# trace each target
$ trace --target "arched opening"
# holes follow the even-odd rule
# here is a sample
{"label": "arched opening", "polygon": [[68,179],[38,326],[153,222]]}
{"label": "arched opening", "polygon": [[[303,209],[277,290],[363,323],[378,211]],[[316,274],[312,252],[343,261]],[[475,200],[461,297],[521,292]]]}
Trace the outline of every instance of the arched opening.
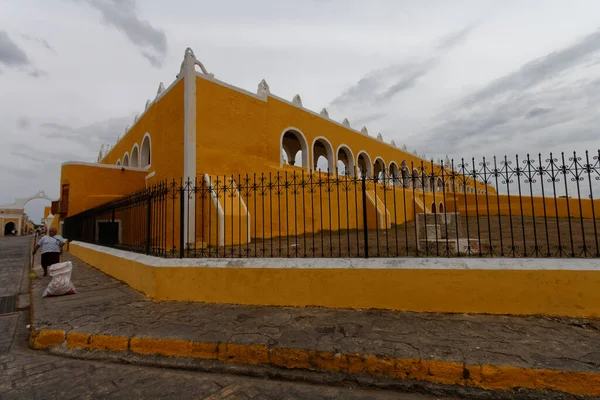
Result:
{"label": "arched opening", "polygon": [[337,153],[337,162],[338,174],[343,175],[350,176],[354,176],[354,158],[352,153],[350,149],[346,146],[339,146]]}
{"label": "arched opening", "polygon": [[436,203],[434,203],[436,202],[432,203],[431,208],[431,212],[435,214],[437,212],[436,207]]}
{"label": "arched opening", "polygon": [[12,235],[16,233],[16,226],[14,222],[10,221],[11,222],[6,223],[4,227],[4,236]]}
{"label": "arched opening", "polygon": [[386,171],[385,162],[379,157],[378,156],[375,160],[374,167],[374,172],[373,176],[375,181],[384,181],[386,176]]}
{"label": "arched opening", "polygon": [[141,167],[144,168],[150,166],[151,162],[151,145],[150,138],[149,134],[146,134],[143,139],[140,154]]}
{"label": "arched opening", "polygon": [[388,176],[390,180],[391,185],[394,186],[400,186],[402,177],[399,169],[396,163],[392,161],[390,164],[388,172]]}
{"label": "arched opening", "polygon": [[437,192],[443,192],[444,190],[444,183],[442,178],[440,177],[438,177],[437,180]]}
{"label": "arched opening", "polygon": [[411,175],[405,161],[402,161],[401,166],[401,170],[403,187],[406,188],[410,188],[411,186]]}
{"label": "arched opening", "polygon": [[447,181],[445,185],[447,193],[448,192],[452,192],[451,187],[451,181]]}
{"label": "arched opening", "polygon": [[316,170],[332,172],[335,166],[334,159],[334,155],[332,147],[330,143],[324,138],[317,138],[313,143],[313,168]]}
{"label": "arched opening", "polygon": [[422,176],[422,183],[424,191],[429,191],[430,189],[430,181],[428,176],[425,170],[423,170],[422,173],[421,178]]}
{"label": "arched opening", "polygon": [[121,165],[121,161],[119,158],[116,163],[117,166],[120,166]]}
{"label": "arched opening", "polygon": [[51,205],[51,200],[44,198],[35,198],[28,201],[27,202],[24,207],[24,211],[30,218],[34,223],[39,224],[44,224],[43,220],[44,216],[45,208]]}
{"label": "arched opening", "polygon": [[285,161],[289,165],[307,168],[309,166],[308,159],[308,148],[306,140],[302,133],[296,130],[286,130],[282,136],[281,143],[282,162],[281,167]]}
{"label": "arched opening", "polygon": [[422,185],[421,186],[421,181],[419,173],[417,169],[415,169],[417,168],[413,169],[412,178],[412,187],[415,189],[421,189]]}
{"label": "arched opening", "polygon": [[366,152],[360,152],[357,158],[358,176],[361,177],[365,176],[366,177],[371,177],[372,175],[372,167],[370,158]]}
{"label": "arched opening", "polygon": [[444,212],[444,206],[442,202],[439,203],[439,207],[438,209],[440,214],[443,214]]}
{"label": "arched opening", "polygon": [[138,146],[136,143],[133,148],[132,147],[130,162],[130,166],[135,168],[139,167],[139,153]]}
{"label": "arched opening", "polygon": [[129,165],[129,154],[126,152],[123,158],[123,160],[122,164],[124,167],[128,167]]}

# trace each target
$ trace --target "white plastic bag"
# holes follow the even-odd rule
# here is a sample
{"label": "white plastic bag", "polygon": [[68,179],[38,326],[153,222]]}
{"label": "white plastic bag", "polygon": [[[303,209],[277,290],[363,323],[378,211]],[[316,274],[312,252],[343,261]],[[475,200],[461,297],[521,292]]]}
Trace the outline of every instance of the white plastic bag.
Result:
{"label": "white plastic bag", "polygon": [[43,297],[57,296],[76,293],[75,288],[71,281],[72,265],[71,261],[59,263],[51,265],[48,269],[48,273],[52,279],[43,293]]}

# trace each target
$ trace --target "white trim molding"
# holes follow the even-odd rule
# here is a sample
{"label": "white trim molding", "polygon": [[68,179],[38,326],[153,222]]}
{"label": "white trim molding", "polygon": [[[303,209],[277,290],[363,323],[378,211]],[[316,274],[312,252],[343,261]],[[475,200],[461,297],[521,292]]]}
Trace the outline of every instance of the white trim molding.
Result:
{"label": "white trim molding", "polygon": [[[212,74],[208,74],[203,64],[197,60],[191,48],[186,48],[181,73],[184,80],[184,159],[183,174],[184,180],[196,181],[197,173],[197,169],[196,146],[197,142],[196,121],[196,78],[199,74],[195,71],[198,64],[204,75],[212,79]],[[195,207],[197,202],[189,200],[189,196],[185,196],[184,201],[184,205],[187,215],[184,221],[184,242],[188,246],[191,244],[190,240],[195,240],[196,234],[196,225],[194,219],[189,217],[196,215]],[[191,218],[193,223],[189,222]]]}

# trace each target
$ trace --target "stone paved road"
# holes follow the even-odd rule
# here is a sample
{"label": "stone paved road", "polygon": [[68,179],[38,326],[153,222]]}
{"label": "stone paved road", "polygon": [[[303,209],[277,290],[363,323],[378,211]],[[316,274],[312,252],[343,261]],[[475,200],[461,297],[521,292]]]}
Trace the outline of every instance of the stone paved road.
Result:
{"label": "stone paved road", "polygon": [[[212,374],[108,363],[104,362],[74,360],[51,355],[45,352],[32,350],[27,347],[27,330],[28,312],[22,312],[0,315],[0,337],[6,339],[0,347],[0,399],[157,399],[161,398],[218,400],[251,399],[261,400],[276,399],[367,399],[433,400],[437,398],[418,394],[408,394],[380,391],[368,391],[347,387],[337,387],[249,378],[230,375]],[[30,238],[0,238],[0,282],[3,295],[18,295]]]}

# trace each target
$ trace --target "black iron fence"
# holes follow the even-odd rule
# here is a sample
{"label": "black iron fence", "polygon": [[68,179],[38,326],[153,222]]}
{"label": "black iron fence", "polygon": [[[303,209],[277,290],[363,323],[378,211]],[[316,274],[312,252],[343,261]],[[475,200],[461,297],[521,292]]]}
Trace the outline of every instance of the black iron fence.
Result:
{"label": "black iron fence", "polygon": [[202,175],[193,180],[174,180],[159,183],[141,191],[67,218],[64,227],[67,238],[163,257],[410,257],[426,256],[519,257],[600,257],[598,230],[600,182],[600,151],[593,154],[527,157],[523,159],[497,158],[444,163],[404,163],[387,167],[373,164],[371,177],[362,173],[362,168],[352,173],[309,171],[290,166],[281,173],[242,175]]}

